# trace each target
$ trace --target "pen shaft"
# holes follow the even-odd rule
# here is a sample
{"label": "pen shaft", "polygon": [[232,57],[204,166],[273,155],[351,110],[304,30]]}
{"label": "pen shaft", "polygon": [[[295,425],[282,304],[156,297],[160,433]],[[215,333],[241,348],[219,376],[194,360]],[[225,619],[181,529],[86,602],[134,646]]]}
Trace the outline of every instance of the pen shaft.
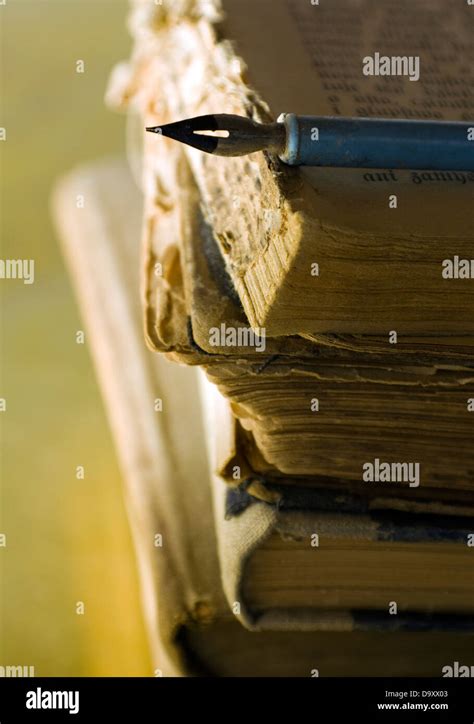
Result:
{"label": "pen shaft", "polygon": [[285,114],[278,119],[286,125],[287,139],[285,151],[280,156],[281,160],[292,165],[339,167],[410,169],[430,170],[451,170],[474,171],[474,140],[469,140],[469,135],[474,135],[474,123],[355,118],[301,116],[292,114]]}

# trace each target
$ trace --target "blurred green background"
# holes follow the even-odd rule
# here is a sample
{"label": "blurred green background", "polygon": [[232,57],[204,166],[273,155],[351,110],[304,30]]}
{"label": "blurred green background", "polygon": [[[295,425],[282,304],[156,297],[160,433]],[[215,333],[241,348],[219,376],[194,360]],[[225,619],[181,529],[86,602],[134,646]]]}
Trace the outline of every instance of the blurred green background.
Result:
{"label": "blurred green background", "polygon": [[[7,412],[0,413],[2,490],[0,531],[7,534],[7,548],[0,548],[0,562],[2,566],[0,665],[34,665],[36,675],[152,675],[142,619],[135,564],[122,495],[122,483],[87,345],[76,345],[76,331],[83,329],[50,218],[50,193],[56,178],[80,162],[119,152],[124,148],[124,119],[107,111],[102,100],[113,63],[129,54],[130,42],[125,29],[126,0],[8,0],[0,9],[2,51],[1,86],[2,105],[0,126],[7,128],[7,140],[1,144],[1,258],[35,259],[35,283],[28,286],[17,280],[0,280],[2,322],[1,341],[2,374],[0,396],[7,399]],[[76,465],[85,466],[85,480],[76,480]],[[76,73],[76,60],[85,60],[85,74]],[[85,615],[76,615],[76,601],[85,603]]]}

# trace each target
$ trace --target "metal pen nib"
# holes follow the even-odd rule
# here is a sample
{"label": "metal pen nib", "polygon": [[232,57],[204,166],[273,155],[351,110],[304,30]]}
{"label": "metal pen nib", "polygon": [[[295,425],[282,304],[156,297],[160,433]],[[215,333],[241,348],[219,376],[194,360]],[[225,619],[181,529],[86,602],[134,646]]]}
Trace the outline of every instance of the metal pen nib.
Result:
{"label": "metal pen nib", "polygon": [[[470,140],[473,124],[468,122],[305,116],[290,113],[280,115],[276,123],[260,124],[248,118],[227,114],[207,115],[161,126],[145,129],[182,142],[207,153],[223,156],[240,156],[263,150],[273,151],[285,164],[312,166],[393,169],[448,170],[474,171],[474,142]],[[227,136],[205,134],[225,131]]]}
{"label": "metal pen nib", "polygon": [[[271,150],[277,153],[281,153],[285,147],[286,133],[285,128],[281,123],[263,124],[258,123],[248,118],[230,114],[217,114],[201,116],[155,127],[147,127],[146,131],[156,133],[184,143],[206,153],[222,156],[239,156],[262,150]],[[219,135],[206,135],[206,132],[214,133],[218,131],[227,132],[227,136]]]}

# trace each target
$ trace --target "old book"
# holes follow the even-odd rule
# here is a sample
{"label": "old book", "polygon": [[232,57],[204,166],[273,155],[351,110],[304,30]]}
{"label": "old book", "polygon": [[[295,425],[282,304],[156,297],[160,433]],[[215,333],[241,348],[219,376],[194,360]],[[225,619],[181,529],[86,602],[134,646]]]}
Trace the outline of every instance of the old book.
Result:
{"label": "old book", "polygon": [[474,629],[470,521],[433,515],[362,513],[355,509],[344,509],[338,496],[333,496],[335,504],[332,511],[320,497],[320,506],[309,510],[304,500],[287,510],[277,502],[257,500],[247,492],[230,490],[218,473],[223,463],[232,455],[233,445],[232,415],[228,403],[202,375],[200,380],[213,482],[214,507],[223,585],[229,602],[243,623],[252,630],[291,628],[306,630],[318,629],[341,629],[350,624],[367,628],[396,629],[411,626],[413,630],[435,628]]}
{"label": "old book", "polygon": [[[124,475],[125,494],[141,580],[145,619],[148,626],[153,665],[165,675],[181,675],[192,672],[194,652],[186,647],[185,627],[210,624],[215,615],[221,619],[227,609],[215,584],[217,570],[211,519],[208,514],[208,497],[204,489],[194,484],[194,476],[205,475],[204,461],[196,453],[202,440],[201,428],[197,423],[191,436],[180,436],[180,417],[188,419],[183,408],[197,420],[199,415],[192,376],[149,353],[143,342],[140,306],[136,235],[140,227],[141,199],[131,180],[125,162],[119,159],[77,169],[61,181],[55,190],[53,210],[85,323],[89,341]],[[87,196],[85,209],[76,208],[77,193]],[[192,520],[197,540],[189,538]],[[200,560],[206,560],[206,566],[201,568]],[[189,495],[183,492],[190,485]],[[197,507],[201,514],[195,517]]]}
{"label": "old book", "polygon": [[[91,349],[124,474],[125,492],[142,584],[144,609],[149,629],[155,675],[284,676],[355,676],[438,675],[446,661],[466,659],[469,640],[464,634],[398,632],[396,637],[376,631],[355,630],[346,617],[341,631],[267,631],[256,634],[243,628],[231,611],[222,590],[215,532],[213,522],[209,473],[195,371],[171,365],[146,350],[142,341],[136,240],[140,213],[140,200],[122,161],[108,161],[76,170],[57,186],[54,197],[54,212],[87,329]],[[87,194],[86,208],[77,209],[76,194]]]}
{"label": "old book", "polygon": [[[199,192],[180,147],[164,139],[166,150],[161,166],[159,189],[166,188],[166,201],[160,201],[160,190],[148,198],[143,238],[146,251],[144,298],[147,338],[152,348],[182,362],[204,366],[210,378],[231,401],[234,414],[239,419],[238,456],[242,476],[238,482],[230,473],[228,480],[233,484],[264,479],[268,491],[272,482],[304,486],[334,487],[374,501],[385,497],[386,504],[398,508],[412,505],[417,510],[439,504],[444,512],[473,509],[473,472],[472,425],[469,399],[474,399],[474,374],[472,358],[455,345],[429,351],[383,348],[367,350],[327,339],[306,341],[296,336],[250,339],[248,323],[202,210]],[[396,460],[401,467],[399,481],[377,473]],[[408,480],[407,474],[410,464],[418,479]],[[364,478],[365,468],[373,467],[374,476]],[[229,340],[224,332],[233,332],[236,340]]]}
{"label": "old book", "polygon": [[[265,328],[268,336],[329,334],[386,336],[393,329],[402,337],[425,336],[453,335],[455,340],[472,337],[474,326],[472,281],[456,273],[445,275],[443,270],[471,262],[474,231],[471,209],[473,173],[408,172],[287,168],[270,154],[259,153],[239,158],[218,158],[187,149],[207,217],[251,327]],[[236,113],[260,120],[274,120],[281,111],[296,113],[469,120],[474,110],[472,75],[472,13],[467,3],[399,0],[340,0],[317,4],[295,0],[214,0],[158,5],[136,0],[130,22],[136,41],[131,63],[122,67],[114,95],[143,113],[143,125],[154,125],[189,116],[221,112]],[[421,71],[416,83],[407,77],[367,76],[362,72],[363,60],[377,48],[391,57],[418,57]],[[154,177],[163,153],[163,138],[145,138],[145,167],[151,194]]]}
{"label": "old book", "polygon": [[[269,631],[257,636],[243,628],[231,612],[221,586],[208,470],[197,382],[194,371],[171,365],[146,350],[142,338],[136,239],[140,221],[140,200],[123,161],[108,161],[78,169],[58,184],[54,197],[54,212],[87,329],[87,333],[123,471],[127,504],[141,579],[145,617],[148,624],[154,674],[169,676],[204,675],[235,676],[311,676],[319,666],[322,675],[377,675],[386,654],[386,641],[377,634],[361,632],[334,633]],[[423,673],[427,661],[419,661],[421,641],[403,634],[393,658],[386,666],[387,675],[410,672]],[[444,636],[440,633],[423,638],[426,660],[431,653],[433,673]],[[450,653],[459,659],[464,653],[462,637],[454,637]],[[76,207],[77,193],[86,194],[88,202],[83,210]],[[413,660],[406,666],[407,651]],[[360,650],[368,651],[361,660]]]}
{"label": "old book", "polygon": [[[178,143],[154,137],[145,139],[147,145],[144,161],[145,214],[144,241],[146,252],[145,300],[147,337],[152,347],[188,364],[202,364],[215,384],[232,400],[234,414],[240,419],[241,447],[247,461],[246,476],[283,477],[308,485],[336,485],[370,497],[422,499],[430,505],[434,499],[456,506],[472,500],[473,474],[471,416],[473,391],[472,336],[401,336],[397,345],[374,335],[305,333],[305,339],[294,335],[273,337],[265,334],[265,346],[257,335],[249,345],[249,323],[235,290],[239,288],[216,234],[220,207],[226,203],[227,194],[220,194],[218,204],[210,216],[203,186],[196,171],[197,155],[189,155],[198,186],[194,183]],[[194,4],[189,16],[181,17],[179,4],[171,11],[142,4],[133,16],[139,38],[131,71],[121,68],[110,89],[116,100],[142,108],[168,37],[187,38],[200,33],[210,17],[199,17],[203,6]],[[402,486],[383,481],[378,472],[393,464],[418,466],[420,478]],[[365,466],[372,466],[375,480],[363,479]],[[160,152],[149,144],[160,140]],[[254,197],[255,213],[259,215],[258,198]],[[223,332],[234,334],[236,340],[228,340]],[[165,101],[157,103],[166,115]],[[227,161],[213,158],[201,163]],[[177,98],[178,84],[170,97]],[[157,47],[157,32],[163,46]]]}
{"label": "old book", "polygon": [[[300,636],[296,642],[286,636],[268,635],[269,648],[281,657],[281,665],[269,662],[261,646],[236,622],[226,602],[220,584],[198,390],[194,371],[172,365],[150,353],[143,342],[139,301],[136,235],[140,225],[140,199],[123,161],[108,161],[76,170],[58,185],[54,199],[54,211],[87,329],[88,336],[124,475],[126,499],[141,578],[144,607],[155,671],[168,676],[202,674],[307,675],[312,663],[311,650]],[[86,194],[88,201],[85,210],[76,207],[77,193]]]}

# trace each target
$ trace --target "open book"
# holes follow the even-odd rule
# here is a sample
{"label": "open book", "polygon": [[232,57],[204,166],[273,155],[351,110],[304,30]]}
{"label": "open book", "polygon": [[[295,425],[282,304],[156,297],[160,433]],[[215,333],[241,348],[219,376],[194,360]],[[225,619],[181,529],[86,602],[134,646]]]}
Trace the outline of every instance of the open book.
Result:
{"label": "open book", "polygon": [[[265,329],[268,336],[296,334],[384,335],[395,330],[402,339],[448,334],[471,338],[474,331],[474,281],[459,273],[474,258],[473,173],[346,169],[288,168],[270,154],[258,153],[238,158],[217,158],[186,148],[202,198],[206,216],[251,326]],[[143,127],[208,113],[236,113],[264,121],[273,120],[282,112],[319,115],[341,115],[468,120],[474,117],[472,10],[465,2],[422,0],[333,0],[314,4],[306,0],[201,0],[155,5],[135,0],[131,23],[136,42],[131,64],[119,70],[111,97],[143,113]],[[377,56],[417,58],[420,76],[365,75],[366,60]],[[145,138],[146,193],[155,194],[153,180],[165,151],[162,137]]]}

